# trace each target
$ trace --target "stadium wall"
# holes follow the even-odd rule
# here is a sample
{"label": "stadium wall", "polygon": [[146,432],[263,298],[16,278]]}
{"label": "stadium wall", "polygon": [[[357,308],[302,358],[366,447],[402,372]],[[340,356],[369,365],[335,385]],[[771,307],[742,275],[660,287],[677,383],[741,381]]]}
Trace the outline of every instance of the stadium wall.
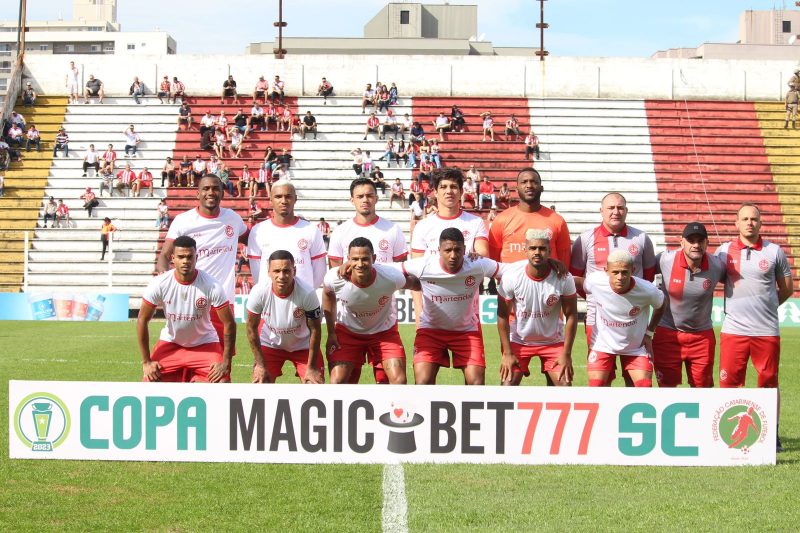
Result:
{"label": "stadium wall", "polygon": [[153,90],[163,75],[178,76],[186,85],[190,95],[217,95],[227,74],[233,74],[243,91],[250,93],[259,74],[270,76],[277,74],[286,81],[287,93],[293,95],[313,95],[321,77],[327,76],[340,96],[360,94],[366,81],[396,82],[402,95],[427,96],[500,96],[622,99],[779,100],[783,98],[789,77],[797,64],[793,61],[712,60],[624,58],[548,58],[545,62],[523,57],[481,56],[396,56],[322,55],[292,56],[280,61],[268,55],[158,55],[120,58],[112,55],[32,56],[26,58],[25,75],[42,94],[63,94],[67,61],[74,59],[85,79],[92,73],[104,82],[107,94],[127,94],[133,76],[137,75]]}

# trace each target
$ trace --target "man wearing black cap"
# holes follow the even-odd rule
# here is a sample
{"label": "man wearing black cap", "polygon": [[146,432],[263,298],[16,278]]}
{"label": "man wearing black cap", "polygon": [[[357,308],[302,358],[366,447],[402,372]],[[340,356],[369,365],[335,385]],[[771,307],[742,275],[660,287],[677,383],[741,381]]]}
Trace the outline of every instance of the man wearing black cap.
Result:
{"label": "man wearing black cap", "polygon": [[662,289],[666,296],[666,306],[657,328],[646,333],[653,338],[654,364],[659,387],[675,387],[682,382],[681,366],[685,364],[688,384],[692,387],[712,387],[714,359],[716,341],[711,320],[713,294],[717,283],[725,279],[725,265],[716,257],[707,253],[708,235],[705,226],[697,221],[686,225],[682,234],[680,250],[661,252],[657,258],[657,269],[662,275]]}

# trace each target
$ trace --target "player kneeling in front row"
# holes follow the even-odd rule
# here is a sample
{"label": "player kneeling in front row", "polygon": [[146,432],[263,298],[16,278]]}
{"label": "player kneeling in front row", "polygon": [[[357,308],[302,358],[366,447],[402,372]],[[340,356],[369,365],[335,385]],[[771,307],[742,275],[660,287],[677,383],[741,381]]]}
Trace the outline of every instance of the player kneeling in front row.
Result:
{"label": "player kneeling in front row", "polygon": [[397,328],[397,315],[393,295],[396,290],[418,288],[420,283],[412,276],[406,276],[396,268],[385,264],[375,264],[376,257],[371,241],[363,236],[351,240],[348,249],[348,261],[349,279],[339,277],[339,268],[333,268],[326,274],[323,284],[323,306],[328,332],[326,347],[331,383],[349,383],[353,371],[363,365],[365,354],[369,363],[375,367],[381,362],[390,384],[406,384],[405,351]]}
{"label": "player kneeling in front row", "polygon": [[[590,386],[608,386],[615,367],[615,357],[619,356],[623,372],[629,373],[635,387],[652,387],[652,332],[660,320],[663,311],[664,295],[655,285],[641,278],[633,276],[633,258],[626,250],[615,250],[608,256],[606,272],[597,271],[590,274],[584,279],[576,278],[578,285],[582,282],[585,293],[592,296],[597,304],[596,311],[595,333],[588,357],[587,369]],[[650,306],[654,309],[649,325]]]}
{"label": "player kneeling in front row", "polygon": [[[321,313],[319,300],[314,289],[296,277],[295,260],[291,253],[285,250],[275,250],[268,258],[266,279],[262,278],[252,289],[247,299],[247,334],[254,358],[254,365],[252,381],[256,383],[271,383],[282,374],[282,366],[287,359],[295,366],[297,374],[303,383],[324,383],[323,361],[320,347],[321,337]],[[259,325],[263,319],[263,324],[259,335]]]}
{"label": "player kneeling in front row", "polygon": [[[183,382],[229,382],[232,356],[236,333],[236,327],[231,307],[222,287],[207,273],[196,269],[197,254],[196,243],[191,237],[183,236],[174,239],[171,258],[175,268],[156,277],[151,281],[143,295],[137,325],[137,336],[142,357],[144,381]],[[162,329],[159,340],[151,353],[149,345],[149,324],[158,305],[163,307],[167,325]],[[210,314],[213,307],[224,327],[222,347],[212,322]]]}
{"label": "player kneeling in front row", "polygon": [[[548,261],[550,253],[550,232],[546,230],[529,229],[525,236],[527,260],[515,263],[507,270],[498,286],[498,329],[502,351],[500,377],[502,385],[519,385],[523,377],[530,375],[529,364],[531,359],[538,356],[541,360],[541,372],[548,375],[554,385],[571,385],[573,374],[571,352],[577,329],[577,296],[574,280],[570,274],[559,277]],[[513,322],[508,322],[512,309],[515,316]],[[561,318],[562,312],[567,324]]]}
{"label": "player kneeling in front row", "polygon": [[487,258],[465,259],[465,241],[462,231],[456,228],[446,228],[440,234],[438,250],[440,254],[415,259],[401,264],[404,273],[415,276],[420,281],[423,301],[419,327],[414,341],[414,372],[416,384],[435,384],[439,367],[450,367],[449,350],[453,353],[453,367],[462,369],[466,385],[483,385],[485,381],[485,354],[477,309],[478,291],[484,277],[500,277],[503,265]]}

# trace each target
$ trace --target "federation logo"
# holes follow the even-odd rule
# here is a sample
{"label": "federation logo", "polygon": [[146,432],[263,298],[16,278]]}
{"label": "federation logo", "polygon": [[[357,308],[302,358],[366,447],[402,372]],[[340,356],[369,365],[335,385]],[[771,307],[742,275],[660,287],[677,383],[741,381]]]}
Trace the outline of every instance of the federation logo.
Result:
{"label": "federation logo", "polygon": [[234,228],[230,225],[226,225],[225,228],[225,233],[228,238],[232,238],[234,235]]}
{"label": "federation logo", "polygon": [[301,251],[305,251],[308,247],[308,242],[306,239],[302,238],[297,242],[297,248]]}
{"label": "federation logo", "polygon": [[639,249],[637,245],[635,244],[630,244],[628,248],[628,251],[631,256],[635,257],[639,254]]}
{"label": "federation logo", "polygon": [[379,306],[383,306],[389,301],[389,297],[385,295],[381,297],[380,297],[378,301]]}
{"label": "federation logo", "polygon": [[298,319],[302,317],[304,313],[304,312],[302,309],[298,308],[296,308],[293,313],[293,317],[296,319]]}
{"label": "federation logo", "polygon": [[737,450],[746,455],[752,447],[765,442],[767,435],[768,424],[766,418],[766,414],[758,404],[749,400],[740,399],[726,402],[715,411],[712,422],[712,434],[715,442],[721,441],[728,449]]}
{"label": "federation logo", "polygon": [[641,311],[641,309],[639,306],[635,306],[631,308],[628,314],[630,315],[628,316],[634,317],[638,315]]}
{"label": "federation logo", "polygon": [[703,282],[703,289],[706,290],[707,290],[711,288],[711,280],[709,279],[705,279]]}
{"label": "federation logo", "polygon": [[208,306],[208,302],[206,298],[201,296],[196,300],[195,305],[197,309],[204,309]]}
{"label": "federation logo", "polygon": [[50,393],[34,393],[23,399],[16,408],[13,421],[15,432],[20,441],[33,451],[40,452],[51,452],[65,441],[69,434],[71,424],[69,411],[63,401]]}
{"label": "federation logo", "polygon": [[551,307],[556,304],[559,300],[558,296],[554,294],[551,294],[546,300],[546,305],[547,307]]}
{"label": "federation logo", "polygon": [[760,270],[766,272],[769,268],[769,262],[765,259],[763,259],[759,261],[758,266]]}
{"label": "federation logo", "polygon": [[387,239],[382,239],[379,243],[378,248],[382,251],[386,251],[390,248],[390,244]]}
{"label": "federation logo", "polygon": [[468,275],[465,280],[465,284],[467,287],[471,287],[475,285],[476,281],[475,277],[471,275]]}

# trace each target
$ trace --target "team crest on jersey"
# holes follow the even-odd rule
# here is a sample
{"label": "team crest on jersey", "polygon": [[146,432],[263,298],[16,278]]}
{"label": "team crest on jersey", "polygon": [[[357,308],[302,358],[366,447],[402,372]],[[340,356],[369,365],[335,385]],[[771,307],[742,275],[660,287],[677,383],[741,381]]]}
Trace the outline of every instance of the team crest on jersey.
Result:
{"label": "team crest on jersey", "polygon": [[592,350],[589,354],[588,357],[588,362],[590,363],[594,363],[597,361],[598,357],[597,353],[596,352]]}
{"label": "team crest on jersey", "polygon": [[763,259],[759,261],[758,266],[760,270],[766,272],[769,268],[769,262],[765,259]]}
{"label": "team crest on jersey", "polygon": [[386,251],[390,248],[390,243],[385,239],[380,240],[380,241],[378,246],[381,251]]}
{"label": "team crest on jersey", "polygon": [[197,309],[204,309],[208,306],[208,302],[206,298],[201,296],[196,300],[195,305]]}
{"label": "team crest on jersey", "polygon": [[308,242],[306,239],[302,238],[297,242],[297,246],[299,250],[304,251],[308,248]]}
{"label": "team crest on jersey", "polygon": [[629,316],[634,317],[638,315],[641,311],[641,309],[639,306],[635,306],[631,308],[629,312]]}
{"label": "team crest on jersey", "polygon": [[463,231],[462,229],[462,234],[465,240],[467,240],[470,236],[471,234],[469,230],[465,229]]}
{"label": "team crest on jersey", "polygon": [[476,281],[475,277],[471,275],[468,275],[465,280],[465,284],[467,287],[471,287],[475,285]]}
{"label": "team crest on jersey", "polygon": [[703,282],[703,289],[705,290],[709,290],[707,289],[711,288],[711,280],[709,279],[705,279]]}
{"label": "team crest on jersey", "polygon": [[559,298],[556,294],[551,294],[546,300],[546,305],[547,307],[551,307],[557,303],[559,299]]}
{"label": "team crest on jersey", "polygon": [[296,308],[293,313],[294,318],[297,319],[301,318],[303,316],[304,312],[302,309],[298,308]]}
{"label": "team crest on jersey", "polygon": [[225,228],[225,233],[228,238],[232,238],[234,235],[234,228],[230,225],[226,225]]}
{"label": "team crest on jersey", "polygon": [[385,295],[378,300],[378,302],[379,306],[383,306],[389,301],[389,297]]}
{"label": "team crest on jersey", "polygon": [[633,243],[629,245],[628,250],[629,254],[634,257],[638,255],[639,251],[639,249],[637,245]]}

